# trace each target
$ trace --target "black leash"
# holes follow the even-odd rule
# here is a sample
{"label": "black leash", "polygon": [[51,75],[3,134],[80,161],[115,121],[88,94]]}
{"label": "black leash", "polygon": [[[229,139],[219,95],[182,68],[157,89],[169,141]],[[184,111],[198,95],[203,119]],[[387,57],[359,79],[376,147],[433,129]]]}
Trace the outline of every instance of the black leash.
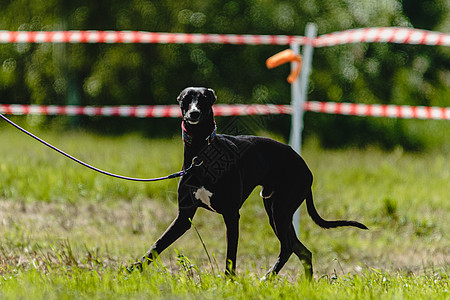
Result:
{"label": "black leash", "polygon": [[180,177],[185,175],[194,167],[199,166],[203,163],[196,162],[197,158],[198,157],[194,157],[191,164],[188,168],[172,174],[163,177],[153,178],[145,179],[147,178],[137,178],[125,176],[120,175],[105,171],[88,164],[84,162],[61,150],[40,138],[21,127],[7,118],[2,114],[0,114],[0,117],[10,124],[24,133],[38,141],[57,152],[78,163],[90,169],[100,173],[106,175],[116,178],[132,181],[145,182],[151,182],[158,181]]}

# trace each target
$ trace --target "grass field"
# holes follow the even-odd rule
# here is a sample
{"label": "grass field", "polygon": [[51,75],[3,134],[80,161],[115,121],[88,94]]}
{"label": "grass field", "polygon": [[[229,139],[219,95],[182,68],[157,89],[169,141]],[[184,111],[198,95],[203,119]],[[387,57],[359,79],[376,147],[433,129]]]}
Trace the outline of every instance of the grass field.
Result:
{"label": "grass field", "polygon": [[[406,153],[399,149],[389,152],[372,149],[323,150],[313,142],[306,144],[303,154],[315,177],[313,188],[317,210],[326,219],[353,219],[368,225],[369,231],[347,228],[324,230],[315,225],[302,206],[301,217],[301,240],[313,253],[315,276],[313,285],[304,281],[302,264],[293,256],[276,279],[264,283],[258,280],[274,262],[280,247],[268,223],[258,189],[247,201],[241,211],[241,233],[238,254],[238,277],[232,280],[222,277],[225,255],[225,229],[221,216],[200,209],[193,221],[198,233],[192,229],[161,255],[159,262],[139,273],[127,274],[123,268],[145,253],[176,215],[176,180],[153,183],[133,183],[107,177],[84,168],[51,151],[17,131],[0,125],[0,299],[33,298],[61,299],[70,298],[208,298],[250,299],[269,298],[349,299],[449,299],[450,230],[449,213],[450,152],[430,150],[424,153]],[[72,154],[94,165],[120,174],[142,177],[162,176],[178,171],[182,162],[182,143],[179,138],[156,140],[133,135],[118,137],[105,137],[79,132],[52,132],[39,132],[42,137]],[[199,238],[199,234],[205,243],[206,252]]]}

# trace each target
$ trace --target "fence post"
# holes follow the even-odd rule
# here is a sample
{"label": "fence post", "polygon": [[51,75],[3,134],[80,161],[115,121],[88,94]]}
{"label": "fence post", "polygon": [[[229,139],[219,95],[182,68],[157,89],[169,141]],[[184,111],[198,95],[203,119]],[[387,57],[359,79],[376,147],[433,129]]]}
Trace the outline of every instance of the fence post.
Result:
{"label": "fence post", "polygon": [[[290,136],[290,145],[297,153],[301,154],[303,123],[304,105],[307,99],[308,83],[312,67],[313,43],[308,43],[303,46],[303,64],[299,79],[294,82],[291,86],[292,102],[291,104],[293,108],[291,133]],[[313,23],[307,23],[305,36],[313,40],[317,35],[317,26]],[[298,237],[300,233],[300,209],[298,208],[293,217],[293,225]],[[291,49],[294,53],[299,54],[299,44],[290,44]],[[292,63],[291,68],[295,67],[294,63]]]}
{"label": "fence post", "polygon": [[[297,78],[291,85],[291,105],[293,110],[292,115],[291,127],[290,138],[290,145],[297,153],[301,154],[301,137],[303,113],[300,85],[300,80]],[[300,54],[300,46],[297,42],[296,44],[290,44],[290,49],[296,54]],[[291,68],[293,71],[296,67],[296,62],[291,62]],[[303,69],[300,74],[300,78],[302,77]],[[304,63],[303,66],[304,69]]]}

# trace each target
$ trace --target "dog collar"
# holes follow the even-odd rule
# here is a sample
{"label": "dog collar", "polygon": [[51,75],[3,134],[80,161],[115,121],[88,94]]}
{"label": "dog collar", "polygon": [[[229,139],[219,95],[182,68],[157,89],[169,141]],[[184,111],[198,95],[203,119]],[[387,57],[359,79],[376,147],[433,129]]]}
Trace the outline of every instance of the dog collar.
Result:
{"label": "dog collar", "polygon": [[[189,134],[186,128],[185,129],[184,120],[181,124],[182,132],[182,139],[185,145],[191,146],[193,141],[193,135]],[[214,128],[211,134],[206,137],[205,140],[206,142],[207,140],[208,146],[213,141],[217,134],[217,127],[215,121],[214,122]]]}

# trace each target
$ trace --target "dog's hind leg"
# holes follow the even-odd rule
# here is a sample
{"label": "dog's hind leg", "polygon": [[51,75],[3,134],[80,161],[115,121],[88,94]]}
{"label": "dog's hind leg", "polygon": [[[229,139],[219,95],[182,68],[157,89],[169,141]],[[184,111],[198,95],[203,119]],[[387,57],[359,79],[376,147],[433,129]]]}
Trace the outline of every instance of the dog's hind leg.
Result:
{"label": "dog's hind leg", "polygon": [[289,231],[289,241],[291,245],[293,251],[298,257],[302,263],[304,267],[305,273],[305,277],[309,280],[311,280],[313,276],[312,257],[312,253],[299,241],[292,224]]}
{"label": "dog's hind leg", "polygon": [[269,198],[265,198],[263,197],[264,208],[265,208],[267,214],[269,219],[269,223],[275,234],[277,235],[276,228],[275,230],[273,218],[272,205],[273,199]]}
{"label": "dog's hind leg", "polygon": [[313,275],[312,260],[312,254],[298,239],[292,224],[292,218],[295,211],[303,201],[295,202],[288,202],[298,197],[285,197],[276,193],[269,197],[264,199],[264,206],[269,218],[270,224],[278,238],[280,240],[281,248],[280,254],[275,264],[268,272],[264,278],[278,273],[287,261],[293,252],[300,258],[305,270],[305,275],[308,280],[311,280]]}
{"label": "dog's hind leg", "polygon": [[276,262],[263,278],[264,279],[273,275],[277,274],[285,264],[293,252],[291,244],[289,240],[289,227],[292,220],[292,215],[286,215],[286,211],[284,207],[280,204],[280,200],[278,196],[273,195],[272,197],[264,199],[264,205],[267,213],[269,217],[269,222],[280,242],[280,252]]}

